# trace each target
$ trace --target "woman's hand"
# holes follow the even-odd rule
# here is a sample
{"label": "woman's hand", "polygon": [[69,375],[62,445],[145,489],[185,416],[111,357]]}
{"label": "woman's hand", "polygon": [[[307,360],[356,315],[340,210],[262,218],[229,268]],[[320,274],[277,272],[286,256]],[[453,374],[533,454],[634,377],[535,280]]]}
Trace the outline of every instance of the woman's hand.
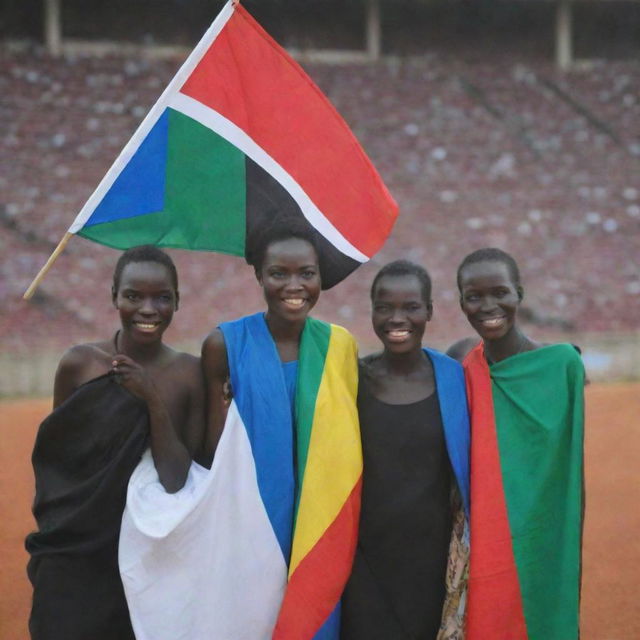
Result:
{"label": "woman's hand", "polygon": [[112,371],[117,382],[135,396],[146,401],[158,393],[146,369],[124,354],[119,354],[113,357],[112,364]]}

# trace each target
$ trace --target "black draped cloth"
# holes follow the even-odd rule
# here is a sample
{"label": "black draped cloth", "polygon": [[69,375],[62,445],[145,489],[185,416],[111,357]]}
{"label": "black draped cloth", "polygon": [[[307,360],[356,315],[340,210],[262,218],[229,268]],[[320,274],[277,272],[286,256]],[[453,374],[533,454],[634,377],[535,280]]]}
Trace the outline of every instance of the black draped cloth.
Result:
{"label": "black draped cloth", "polygon": [[437,394],[412,404],[396,405],[384,403],[371,393],[366,376],[361,376],[358,403],[360,416],[364,462],[362,504],[358,545],[351,576],[342,600],[341,640],[435,640],[440,626],[445,593],[445,578],[452,527],[451,491],[452,473],[446,447]]}
{"label": "black draped cloth", "polygon": [[128,482],[147,445],[148,429],[148,412],[145,404],[119,385],[110,374],[87,382],[46,418],[39,428],[32,457],[37,491],[32,509],[39,529],[26,538],[26,549],[31,555],[27,572],[34,588],[32,610],[29,624],[32,640],[134,640],[118,567],[118,541]]}

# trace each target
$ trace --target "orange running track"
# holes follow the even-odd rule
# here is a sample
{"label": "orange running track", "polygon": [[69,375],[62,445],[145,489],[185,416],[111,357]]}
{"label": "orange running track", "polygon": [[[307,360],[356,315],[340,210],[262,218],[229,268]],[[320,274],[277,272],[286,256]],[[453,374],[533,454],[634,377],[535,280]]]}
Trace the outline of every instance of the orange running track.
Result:
{"label": "orange running track", "polygon": [[[640,445],[640,383],[622,383],[607,385],[592,385],[587,388],[586,464],[587,508],[584,544],[584,561],[582,603],[582,640],[637,640],[640,636],[640,611],[636,595],[637,572],[640,562],[640,464],[638,457]],[[28,640],[27,622],[30,604],[30,588],[25,571],[27,556],[23,547],[23,539],[34,524],[30,513],[33,490],[30,456],[38,423],[49,411],[50,399],[42,400],[13,400],[0,402],[0,546],[3,560],[0,575],[0,639],[5,640]]]}

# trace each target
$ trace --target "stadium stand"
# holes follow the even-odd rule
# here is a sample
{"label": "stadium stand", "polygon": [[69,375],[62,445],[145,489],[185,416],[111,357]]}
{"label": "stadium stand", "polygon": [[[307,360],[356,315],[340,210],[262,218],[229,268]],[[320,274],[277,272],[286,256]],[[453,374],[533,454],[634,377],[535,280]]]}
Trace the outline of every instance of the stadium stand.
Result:
{"label": "stadium stand", "polygon": [[[368,284],[378,265],[401,256],[424,263],[434,275],[436,315],[431,332],[444,342],[469,333],[458,309],[454,270],[467,251],[493,244],[511,251],[522,263],[527,293],[523,318],[541,331],[628,331],[636,329],[640,311],[640,70],[636,61],[597,61],[568,74],[558,75],[550,62],[539,58],[518,60],[466,51],[348,66],[305,66],[353,128],[400,204],[401,214],[391,239],[376,258],[323,298],[318,312],[361,333],[368,324]],[[59,346],[105,334],[117,321],[109,309],[109,280],[117,253],[76,237],[48,275],[33,303],[22,302],[22,293],[178,66],[178,61],[152,61],[121,57],[67,57],[55,60],[34,48],[18,52],[5,47],[0,58],[0,120],[4,123],[0,146],[4,167],[0,179],[0,295],[0,339],[4,352],[23,352],[45,344]],[[175,251],[180,272],[183,304],[170,338],[177,341],[199,340],[213,324],[261,307],[250,269],[239,259]]]}

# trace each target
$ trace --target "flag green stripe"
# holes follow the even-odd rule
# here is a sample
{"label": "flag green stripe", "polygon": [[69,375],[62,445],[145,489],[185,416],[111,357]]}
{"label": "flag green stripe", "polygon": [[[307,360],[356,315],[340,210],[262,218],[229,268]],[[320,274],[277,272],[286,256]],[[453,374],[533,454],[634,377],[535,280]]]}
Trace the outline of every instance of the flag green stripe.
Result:
{"label": "flag green stripe", "polygon": [[558,640],[577,639],[580,562],[583,410],[582,403],[582,365],[578,356],[570,345],[556,345],[514,357],[492,366],[493,397],[502,473],[514,554],[521,590],[528,635],[531,639]]}
{"label": "flag green stripe", "polygon": [[301,338],[300,353],[305,355],[299,360],[296,390],[296,419],[297,491],[295,509],[294,513],[297,514],[302,485],[308,454],[317,397],[323,374],[331,333],[331,326],[324,322],[308,317]]}
{"label": "flag green stripe", "polygon": [[165,209],[176,219],[186,221],[181,230],[191,249],[206,248],[243,256],[245,243],[246,177],[245,156],[241,151],[205,126],[174,110],[170,110]]}
{"label": "flag green stripe", "polygon": [[141,244],[153,244],[157,246],[198,250],[216,251],[244,257],[246,226],[246,157],[241,151],[208,128],[179,112],[169,109],[169,119],[164,204],[161,211],[86,227],[77,234],[114,248],[124,249]]}

